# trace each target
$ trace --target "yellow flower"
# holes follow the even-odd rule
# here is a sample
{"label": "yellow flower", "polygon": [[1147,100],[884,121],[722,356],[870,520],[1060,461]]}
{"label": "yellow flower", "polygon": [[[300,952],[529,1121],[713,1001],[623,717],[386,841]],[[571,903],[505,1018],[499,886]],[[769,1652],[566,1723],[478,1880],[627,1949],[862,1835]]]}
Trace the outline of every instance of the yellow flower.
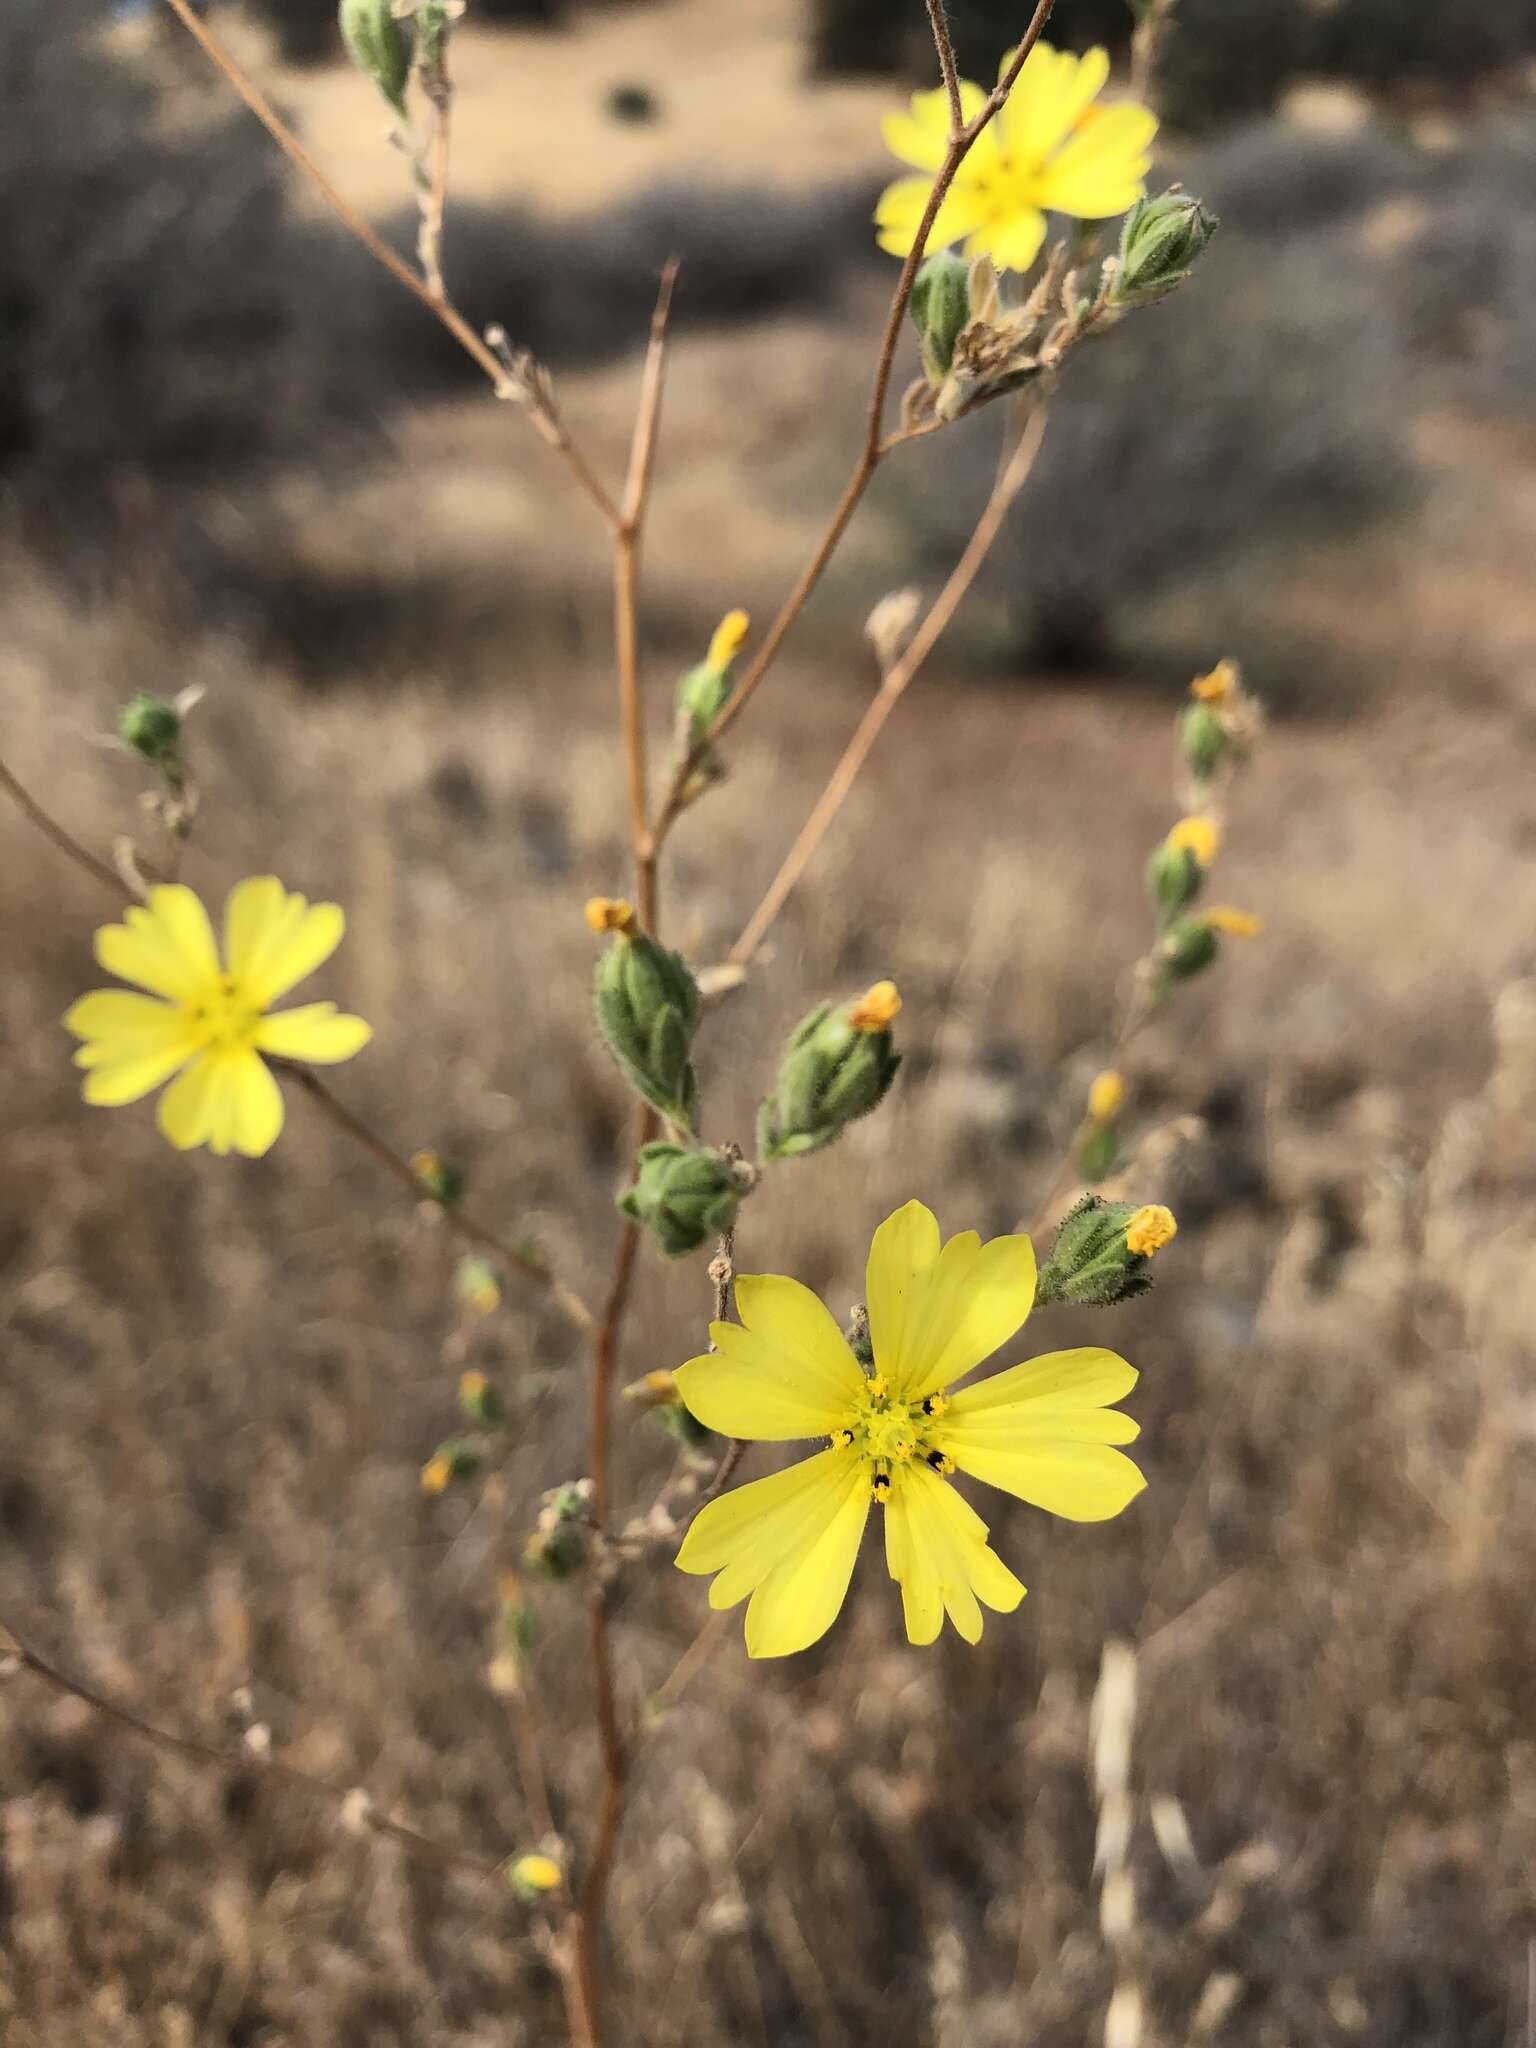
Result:
{"label": "yellow flower", "polygon": [[509,1884],[526,1897],[535,1898],[558,1890],[564,1882],[561,1867],[551,1858],[543,1854],[529,1853],[518,1858],[506,1868],[506,1877]]}
{"label": "yellow flower", "polygon": [[1174,826],[1168,835],[1166,845],[1171,852],[1191,852],[1201,868],[1208,868],[1214,862],[1220,847],[1220,829],[1214,820],[1203,816],[1189,816]]}
{"label": "yellow flower", "polygon": [[1113,1121],[1123,1105],[1126,1092],[1124,1080],[1118,1072],[1108,1070],[1099,1074],[1091,1085],[1088,1097],[1088,1116],[1096,1124],[1107,1124]]}
{"label": "yellow flower", "polygon": [[744,610],[736,609],[725,616],[711,640],[706,663],[713,669],[723,670],[729,667],[740,652],[750,631],[750,617]]}
{"label": "yellow flower", "polygon": [[[1109,78],[1109,57],[1101,47],[1079,57],[1041,43],[1032,50],[1006,102],[965,159],[929,233],[928,250],[963,242],[968,257],[989,256],[999,270],[1025,271],[1032,265],[1045,238],[1047,211],[1096,221],[1125,213],[1144,192],[1150,144],[1158,126],[1155,115],[1139,105],[1123,104],[1101,109],[1093,105]],[[948,94],[939,90],[914,96],[911,112],[888,115],[882,124],[885,141],[895,155],[924,175],[901,178],[886,189],[875,212],[880,247],[900,257],[910,252],[949,144]],[[988,95],[969,81],[962,88],[965,117],[975,119]]]}
{"label": "yellow flower", "polygon": [[1224,906],[1212,906],[1203,913],[1202,921],[1216,931],[1226,936],[1245,939],[1256,937],[1262,932],[1262,920],[1257,916],[1237,908]]}
{"label": "yellow flower", "polygon": [[901,996],[894,981],[886,980],[874,985],[850,1008],[847,1021],[850,1028],[859,1033],[877,1033],[885,1031],[900,1013],[903,1006]]}
{"label": "yellow flower", "polygon": [[1227,658],[1206,675],[1195,678],[1190,687],[1192,696],[1198,701],[1214,704],[1225,703],[1241,688],[1240,671],[1234,662]]}
{"label": "yellow flower", "polygon": [[1139,1256],[1152,1257],[1177,1235],[1177,1222],[1171,1210],[1162,1205],[1146,1205],[1136,1212],[1127,1225],[1126,1240],[1128,1251]]}
{"label": "yellow flower", "polygon": [[593,897],[585,905],[584,916],[589,929],[598,936],[610,931],[626,934],[632,931],[635,921],[633,906],[625,900]]}
{"label": "yellow flower", "polygon": [[324,1001],[274,1013],[270,1006],[329,958],[341,941],[345,921],[340,907],[289,893],[274,876],[243,880],[229,894],[223,918],[223,965],[209,916],[195,892],[181,884],[153,887],[145,904],[128,908],[123,923],[105,926],[94,935],[99,965],[150,994],[108,990],[88,994],[73,1005],[63,1022],[83,1043],[74,1058],[85,1069],[84,1100],[113,1107],[137,1100],[177,1074],[159,1101],[160,1130],[180,1150],[209,1143],[217,1154],[263,1155],[276,1140],[285,1118],[281,1093],[261,1054],[316,1063],[335,1063],[354,1056],[372,1037],[370,1025]]}
{"label": "yellow flower", "polygon": [[421,1492],[430,1497],[437,1497],[446,1492],[454,1476],[452,1459],[441,1452],[434,1455],[421,1469],[419,1480]]}
{"label": "yellow flower", "polygon": [[1117,1515],[1144,1486],[1142,1474],[1115,1446],[1135,1440],[1138,1425],[1108,1405],[1128,1393],[1138,1376],[1121,1358],[1090,1347],[1042,1356],[956,1392],[947,1391],[1020,1329],[1034,1303],[1037,1264],[1028,1237],[1004,1237],[983,1246],[973,1231],[941,1244],[936,1219],[914,1201],[891,1216],[874,1235],[866,1277],[874,1375],[866,1378],[831,1314],[813,1293],[789,1278],[737,1276],[741,1324],[713,1323],[714,1351],[679,1368],[676,1382],[697,1421],[728,1436],[766,1442],[825,1437],[828,1449],[709,1503],[690,1527],[676,1562],[686,1573],[715,1574],[709,1604],[725,1610],[749,1596],[745,1640],[751,1657],[790,1655],[821,1638],[842,1607],[872,1501],[884,1506],[887,1570],[901,1586],[907,1632],[914,1644],[934,1641],[947,1614],[967,1642],[981,1637],[981,1605],[1011,1613],[1026,1590],[987,1543],[987,1525],[946,1479],[956,1469],[1067,1519],[1097,1522]]}

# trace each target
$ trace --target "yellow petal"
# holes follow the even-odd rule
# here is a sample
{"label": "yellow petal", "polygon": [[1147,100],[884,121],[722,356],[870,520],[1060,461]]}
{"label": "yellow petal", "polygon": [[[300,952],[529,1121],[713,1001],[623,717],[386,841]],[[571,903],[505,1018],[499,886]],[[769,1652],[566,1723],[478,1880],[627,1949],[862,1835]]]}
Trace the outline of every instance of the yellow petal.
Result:
{"label": "yellow petal", "polygon": [[886,145],[894,155],[917,170],[936,175],[947,153],[950,118],[947,92],[940,89],[912,96],[910,113],[889,113],[882,118],[881,129]]}
{"label": "yellow petal", "polygon": [[1088,220],[1106,219],[1125,212],[1141,196],[1150,162],[1148,151],[1157,128],[1156,117],[1143,108],[1125,105],[1110,108],[1073,138],[1042,171],[1036,183],[1035,196],[1042,207]]}
{"label": "yellow petal", "polygon": [[113,1051],[110,1055],[101,1047],[85,1048],[77,1057],[77,1063],[90,1066],[82,1087],[83,1100],[95,1106],[119,1106],[138,1100],[165,1081],[192,1056],[192,1048],[177,1044],[126,1055]]}
{"label": "yellow petal", "polygon": [[817,1296],[797,1282],[784,1277],[740,1275],[735,1284],[742,1325],[719,1323],[710,1325],[716,1353],[691,1360],[677,1371],[677,1385],[690,1412],[708,1428],[750,1440],[781,1441],[825,1435],[846,1423],[848,1410],[862,1394],[864,1377],[831,1314]]}
{"label": "yellow petal", "polygon": [[274,1076],[260,1057],[253,1051],[242,1052],[229,1061],[225,1085],[230,1103],[229,1137],[234,1149],[249,1157],[263,1156],[275,1142],[284,1122],[284,1107],[281,1092]]}
{"label": "yellow petal", "polygon": [[1101,1347],[1082,1347],[1039,1356],[961,1390],[953,1396],[942,1422],[951,1428],[958,1419],[1029,1410],[1031,1403],[1041,1408],[1099,1410],[1125,1397],[1136,1386],[1139,1375],[1123,1358]]}
{"label": "yellow petal", "polygon": [[192,1041],[188,1021],[178,1008],[155,998],[119,990],[102,990],[81,997],[63,1017],[64,1027],[78,1037],[95,1043],[86,1049],[93,1055],[88,1063],[98,1064],[97,1054],[115,1057],[137,1055]]}
{"label": "yellow petal", "polygon": [[209,1141],[212,1125],[213,1106],[221,1064],[212,1054],[205,1052],[192,1062],[160,1099],[157,1112],[158,1126],[171,1144],[181,1150],[189,1150]]}
{"label": "yellow petal", "polygon": [[1028,271],[1034,263],[1048,232],[1045,216],[1035,208],[1023,208],[1003,220],[982,226],[967,241],[966,254],[973,261],[982,256],[990,256],[998,270]]}
{"label": "yellow petal", "polygon": [[953,1237],[914,1286],[901,1345],[888,1353],[876,1338],[876,1367],[887,1376],[899,1398],[913,1401],[946,1387],[977,1366],[1018,1331],[1034,1306],[1037,1260],[1028,1236],[1003,1237],[982,1246],[975,1231]]}
{"label": "yellow petal", "polygon": [[845,1401],[862,1393],[863,1376],[834,1317],[817,1295],[798,1281],[778,1275],[760,1276],[741,1274],[735,1280],[736,1303],[743,1327],[754,1337],[770,1344],[791,1360],[808,1385],[814,1382],[826,1398]]}
{"label": "yellow petal", "polygon": [[887,1561],[890,1574],[901,1583],[909,1639],[918,1644],[934,1641],[946,1611],[964,1640],[974,1643],[981,1637],[982,1622],[978,1599],[997,1611],[1011,1612],[1025,1596],[1025,1588],[988,1546],[986,1526],[972,1508],[944,1480],[923,1465],[897,1467],[887,1509]]}
{"label": "yellow petal", "polygon": [[338,1012],[333,1002],[319,1002],[264,1016],[258,1024],[254,1042],[259,1051],[318,1064],[336,1063],[351,1058],[371,1040],[373,1028],[359,1017]]}
{"label": "yellow petal", "polygon": [[[918,177],[898,180],[886,189],[877,205],[875,217],[881,249],[904,258],[912,248],[932,190],[932,179]],[[961,240],[973,232],[987,216],[988,209],[972,187],[959,180],[943,202],[928,235],[926,250],[933,251]]]}
{"label": "yellow petal", "polygon": [[912,1334],[919,1328],[929,1269],[937,1262],[940,1250],[939,1228],[933,1214],[922,1204],[913,1200],[889,1217],[874,1233],[866,1267],[866,1299],[877,1368],[895,1383],[894,1371],[907,1355]]}
{"label": "yellow petal", "polygon": [[1107,51],[1101,47],[1089,50],[1080,58],[1040,42],[1030,54],[1000,117],[1008,153],[1026,165],[1043,163],[1071,131],[1106,84],[1111,70]]}
{"label": "yellow petal", "polygon": [[1076,1521],[1106,1520],[1121,1512],[1146,1484],[1138,1468],[1113,1445],[1133,1441],[1139,1432],[1133,1420],[1106,1406],[1129,1391],[1137,1379],[1133,1369],[1112,1353],[1087,1347],[1080,1351],[1052,1354],[1004,1372],[956,1395],[944,1415],[930,1430],[930,1440],[967,1473],[1057,1515]]}
{"label": "yellow petal", "polygon": [[340,907],[332,903],[310,904],[302,894],[285,891],[274,877],[256,877],[236,886],[226,907],[226,940],[233,954],[237,952],[243,965],[229,970],[240,982],[243,994],[256,1008],[265,1008],[314,971],[335,951],[343,936],[345,921]]}
{"label": "yellow petal", "polygon": [[146,904],[129,906],[122,924],[101,927],[94,936],[97,961],[111,974],[175,1001],[196,1001],[220,975],[212,928],[202,904],[193,891],[181,884],[161,884],[150,890]]}
{"label": "yellow petal", "polygon": [[780,1656],[805,1647],[825,1632],[843,1602],[870,1504],[865,1462],[845,1452],[829,1451],[731,1492],[705,1508],[693,1523],[675,1561],[681,1570],[697,1574],[720,1572],[709,1596],[712,1607],[726,1608],[753,1594],[746,1625],[751,1656]]}

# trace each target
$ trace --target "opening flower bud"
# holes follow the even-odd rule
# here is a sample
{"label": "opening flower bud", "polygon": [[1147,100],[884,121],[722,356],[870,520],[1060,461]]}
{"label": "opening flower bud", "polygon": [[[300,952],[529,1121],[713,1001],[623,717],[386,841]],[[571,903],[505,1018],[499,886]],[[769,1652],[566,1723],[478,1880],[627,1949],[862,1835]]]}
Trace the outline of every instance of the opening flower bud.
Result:
{"label": "opening flower bud", "polygon": [[1041,1270],[1037,1285],[1037,1301],[1042,1304],[1066,1302],[1105,1307],[1147,1292],[1152,1284],[1146,1269],[1153,1253],[1172,1239],[1177,1227],[1170,1211],[1162,1207],[1110,1202],[1091,1194],[1084,1197],[1061,1221],[1048,1263]]}
{"label": "opening flower bud", "polygon": [[970,295],[970,264],[953,250],[942,250],[928,257],[917,273],[910,297],[910,313],[919,333],[923,366],[929,382],[936,388],[944,383],[952,365],[955,345],[961,333],[971,322]]}
{"label": "opening flower bud", "polygon": [[1183,284],[1208,248],[1220,224],[1218,218],[1193,197],[1176,189],[1138,200],[1124,221],[1117,270],[1111,290],[1111,304],[1123,308],[1152,303]]}
{"label": "opening flower bud", "polygon": [[785,1049],[774,1093],[761,1105],[758,1121],[759,1150],[764,1160],[780,1160],[813,1152],[833,1142],[851,1122],[871,1112],[885,1098],[900,1064],[889,1029],[903,1005],[895,983],[883,980],[854,1002],[838,1007],[822,1005],[801,1022]]}
{"label": "opening flower bud", "polygon": [[528,1853],[520,1856],[504,1867],[507,1885],[520,1896],[531,1901],[539,1900],[560,1889],[564,1881],[561,1867],[547,1855]]}

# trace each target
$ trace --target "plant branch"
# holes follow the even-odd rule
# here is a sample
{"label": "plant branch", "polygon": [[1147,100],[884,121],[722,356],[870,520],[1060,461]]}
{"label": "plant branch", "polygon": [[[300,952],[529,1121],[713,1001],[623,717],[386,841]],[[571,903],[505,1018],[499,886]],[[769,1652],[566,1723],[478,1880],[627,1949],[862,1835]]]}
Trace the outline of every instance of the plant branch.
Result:
{"label": "plant branch", "polygon": [[929,21],[950,106],[951,124],[951,140],[960,135],[965,125],[961,88],[945,0],[926,0]]}
{"label": "plant branch", "polygon": [[[0,1623],[0,1656],[11,1660],[57,1692],[84,1704],[99,1718],[169,1756],[223,1774],[253,1773],[342,1811],[354,1806],[360,1787],[341,1787],[249,1750],[231,1751],[160,1728],[60,1669],[28,1646],[12,1629]],[[366,1831],[392,1839],[413,1852],[486,1879],[497,1875],[503,1862],[436,1839],[372,1809],[366,1805]]]}
{"label": "plant branch", "polygon": [[95,855],[49,815],[20,782],[4,762],[0,759],[0,786],[29,820],[61,852],[94,880],[120,897],[128,892],[122,874]]}
{"label": "plant branch", "polygon": [[904,654],[891,665],[803,828],[763,898],[726,958],[733,963],[749,967],[766,935],[805,872],[842,807],[883,728],[969,592],[1035,462],[1043,438],[1047,416],[1043,406],[1031,416],[1011,456],[1003,468],[964,553]]}
{"label": "plant branch", "polygon": [[[367,253],[434,316],[488,379],[499,397],[507,392],[508,380],[504,363],[451,302],[435,290],[429,278],[420,275],[378,234],[366,217],[341,194],[268,99],[196,13],[189,0],[166,0],[167,5],[286,155],[315,188],[345,228]],[[545,432],[545,439],[564,456],[578,483],[608,525],[616,528],[620,514],[611,496],[562,427],[558,436]]]}

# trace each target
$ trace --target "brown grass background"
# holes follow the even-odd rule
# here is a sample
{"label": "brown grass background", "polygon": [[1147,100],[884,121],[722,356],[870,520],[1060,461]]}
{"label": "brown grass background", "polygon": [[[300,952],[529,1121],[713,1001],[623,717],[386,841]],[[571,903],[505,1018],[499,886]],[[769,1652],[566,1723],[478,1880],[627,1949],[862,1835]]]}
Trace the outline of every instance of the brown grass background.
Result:
{"label": "brown grass background", "polygon": [[[1116,1973],[1144,1988],[1147,2042],[1513,2048],[1529,2043],[1536,1911],[1531,1142],[1535,1106],[1528,447],[1443,413],[1418,428],[1425,459],[1478,502],[1477,530],[1448,550],[1428,523],[1312,563],[1253,605],[1304,617],[1364,685],[1277,723],[1239,797],[1216,893],[1262,912],[1267,933],[1184,999],[1136,1058],[1135,1128],[1153,1136],[1133,1187],[1182,1217],[1154,1296],[1099,1325],[1042,1316],[1038,1348],[1104,1333],[1138,1363],[1148,1491],[1117,1524],[1078,1530],[995,1498],[995,1540],[1032,1592],[979,1646],[912,1650],[873,1552],[831,1637],[788,1665],[748,1667],[735,1621],[709,1631],[700,1587],[659,1566],[629,1574],[616,1627],[622,1694],[645,1728],[608,1945],[615,2043],[1074,2048],[1100,2039]],[[294,1098],[282,1146],[264,1163],[172,1156],[144,1108],[110,1115],[80,1106],[57,1016],[97,976],[89,936],[110,906],[13,816],[0,825],[3,1372],[0,1376],[0,1610],[70,1669],[161,1723],[217,1740],[244,1685],[281,1756],[489,1856],[531,1845],[505,1706],[488,1687],[497,1568],[515,1555],[545,1487],[581,1474],[584,1358],[515,1280],[496,1316],[467,1322],[453,1295],[454,1247]],[[136,825],[137,769],[93,740],[132,689],[207,685],[193,731],[206,800],[188,876],[210,895],[262,869],[348,906],[349,936],[324,985],[378,1028],[337,1088],[397,1141],[465,1158],[479,1207],[538,1237],[591,1294],[605,1275],[628,1106],[589,1029],[581,899],[625,879],[601,547],[539,445],[467,397],[404,416],[387,462],[272,478],[267,511],[303,560],[437,594],[314,682],[214,616],[154,538],[122,543],[83,596],[10,549],[0,684],[7,756],[55,812],[98,847]],[[713,1015],[700,1051],[710,1133],[745,1135],[780,1038],[814,999],[895,976],[909,1063],[890,1105],[829,1155],[776,1171],[744,1214],[740,1258],[853,1303],[870,1229],[914,1193],[951,1228],[1009,1229],[1038,1199],[1104,1044],[1119,979],[1145,938],[1140,863],[1175,814],[1171,731],[1178,687],[996,673],[1000,590],[912,694],[749,989]],[[560,2037],[559,2002],[525,1909],[498,1890],[362,1840],[249,1771],[223,1779],[165,1763],[22,1677],[0,1697],[0,2036],[9,2048],[517,2048]],[[869,167],[867,88],[794,89],[782,8],[672,4],[571,38],[476,37],[463,57],[465,186],[483,197],[539,176],[546,203],[597,204],[662,167],[709,167],[722,95],[764,81],[732,143],[734,171],[767,175],[804,119],[809,176]],[[656,732],[666,732],[671,679],[730,603],[767,607],[806,549],[852,438],[881,294],[860,288],[839,312],[687,337],[677,351],[651,563],[646,656]],[[705,963],[730,943],[871,685],[858,621],[904,580],[902,492],[921,491],[920,456],[882,499],[731,749],[731,779],[680,831],[665,883],[674,936]],[[1137,1651],[1129,1933],[1101,1931],[1088,1703],[1107,1639]],[[579,1840],[595,1789],[578,1589],[543,1594],[534,1680],[560,1816]],[[514,154],[506,112],[648,64],[659,35],[699,38],[698,70],[660,132],[568,127]],[[510,1455],[495,1488],[424,1502],[416,1468],[454,1424],[454,1378],[466,1363],[491,1372],[510,1403]],[[367,93],[341,72],[282,81],[339,176],[381,208],[399,200]],[[701,1263],[645,1260],[624,1370],[674,1364],[697,1345],[710,1298]],[[610,471],[627,433],[634,359],[567,379],[568,409]],[[621,1496],[642,1513],[671,1469],[666,1439],[621,1419]]]}

